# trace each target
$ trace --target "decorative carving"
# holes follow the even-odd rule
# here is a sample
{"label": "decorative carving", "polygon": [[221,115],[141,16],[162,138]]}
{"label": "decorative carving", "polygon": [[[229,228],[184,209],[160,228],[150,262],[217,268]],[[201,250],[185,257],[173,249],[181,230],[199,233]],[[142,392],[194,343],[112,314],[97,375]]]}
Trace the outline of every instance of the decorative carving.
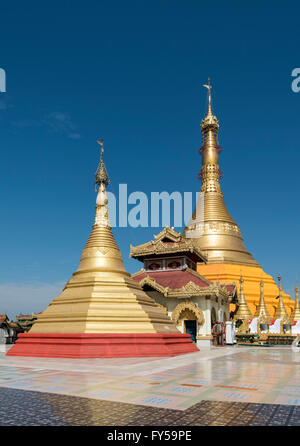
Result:
{"label": "decorative carving", "polygon": [[197,322],[197,317],[195,313],[189,309],[185,308],[187,309],[183,309],[183,310],[180,314],[180,316],[177,325],[181,323],[181,321],[188,320],[196,320]]}
{"label": "decorative carving", "polygon": [[202,325],[205,321],[203,313],[201,309],[195,305],[192,301],[188,300],[185,300],[185,301],[178,304],[172,313],[172,320],[177,324],[182,312],[186,310],[189,310],[194,313],[195,316],[199,324]]}
{"label": "decorative carving", "polygon": [[146,276],[139,282],[142,287],[145,285],[147,285],[151,287],[161,293],[165,296],[167,295],[169,289],[168,287],[164,287],[160,285],[153,279],[149,276]]}
{"label": "decorative carving", "polygon": [[177,232],[172,228],[171,228],[168,226],[166,226],[159,234],[155,235],[154,236],[154,237],[157,241],[162,239],[167,238],[175,242],[181,240],[181,233]]}
{"label": "decorative carving", "polygon": [[101,247],[97,249],[97,253],[99,253],[103,255],[103,256],[107,255],[110,251],[110,248]]}

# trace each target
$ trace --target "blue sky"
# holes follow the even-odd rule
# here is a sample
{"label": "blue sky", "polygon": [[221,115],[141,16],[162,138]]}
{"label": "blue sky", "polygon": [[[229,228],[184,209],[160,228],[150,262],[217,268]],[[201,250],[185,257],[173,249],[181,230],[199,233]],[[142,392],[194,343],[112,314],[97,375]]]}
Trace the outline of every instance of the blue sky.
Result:
{"label": "blue sky", "polygon": [[[6,70],[8,91],[0,94],[0,184],[1,198],[0,313],[7,311],[11,317],[20,312],[42,311],[59,291],[78,265],[81,251],[89,234],[94,215],[95,195],[93,181],[98,162],[97,137],[103,137],[105,142],[105,163],[111,179],[111,191],[118,192],[118,183],[127,183],[129,193],[135,191],[190,191],[195,193],[201,188],[197,176],[201,166],[201,159],[197,151],[201,144],[200,122],[206,112],[207,94],[202,86],[210,75],[213,85],[213,108],[220,121],[221,168],[224,172],[222,187],[229,212],[241,227],[246,246],[267,272],[275,276],[281,273],[285,290],[292,293],[299,275],[299,228],[300,94],[291,90],[291,71],[300,65],[299,2],[253,1],[249,2],[221,1],[208,2],[184,0],[49,2],[7,2],[1,6],[0,31],[0,67]],[[141,263],[128,258],[130,242],[134,245],[150,240],[161,228],[115,228],[114,233],[121,249],[126,268],[132,273],[141,267]]]}

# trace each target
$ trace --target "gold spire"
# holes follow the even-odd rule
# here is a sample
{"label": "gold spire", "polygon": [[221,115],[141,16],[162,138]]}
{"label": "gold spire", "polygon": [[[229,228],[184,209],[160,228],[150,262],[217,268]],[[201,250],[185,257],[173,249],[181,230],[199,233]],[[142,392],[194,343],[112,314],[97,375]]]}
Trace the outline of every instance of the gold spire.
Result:
{"label": "gold spire", "polygon": [[79,267],[67,283],[61,294],[53,300],[45,311],[39,315],[30,333],[171,333],[179,333],[175,325],[170,319],[142,289],[124,268],[121,253],[112,233],[108,215],[108,201],[106,187],[109,181],[103,160],[103,141],[98,142],[101,147],[101,159],[96,175],[95,183],[98,187],[96,203],[96,214],[92,231],[82,252]]}
{"label": "gold spire", "polygon": [[264,290],[264,284],[263,280],[261,280],[260,285],[260,297],[259,304],[256,309],[256,311],[254,315],[254,318],[258,317],[259,318],[264,319],[265,322],[270,322],[272,318],[271,317],[267,308],[264,298],[264,293],[263,288]]}
{"label": "gold spire", "polygon": [[241,274],[240,279],[240,294],[238,300],[238,309],[235,315],[234,316],[234,320],[248,320],[253,318],[252,314],[247,304],[244,292],[244,280]]}
{"label": "gold spire", "polygon": [[297,283],[295,290],[295,305],[290,318],[292,322],[295,321],[299,321],[300,319],[300,312],[299,295],[299,290],[298,285]]}
{"label": "gold spire", "polygon": [[[210,78],[208,84],[203,86],[209,89],[208,90],[209,101],[208,102],[208,110],[207,114],[201,123],[202,139],[203,144],[200,150],[202,153],[202,166],[201,173],[202,183],[201,192],[216,192],[222,196],[222,194],[219,183],[220,171],[218,163],[218,151],[219,153],[218,136],[219,122],[216,116],[213,115],[211,101],[211,91]],[[232,221],[231,217],[229,216]]]}
{"label": "gold spire", "polygon": [[[106,187],[109,183],[109,179],[103,160],[103,154],[104,150],[103,145],[103,141],[96,140],[101,147],[100,161],[95,178],[95,188],[98,184],[98,188],[96,202],[96,212],[94,224],[90,235],[82,253],[80,264],[76,274],[85,270],[106,271],[118,271],[126,274],[120,251],[112,233],[108,213],[108,201]],[[108,251],[107,255],[103,256],[101,251]]]}
{"label": "gold spire", "polygon": [[212,100],[211,93],[212,87],[209,80],[208,84],[203,85],[208,89],[208,111],[201,123],[202,141],[202,146],[199,151],[202,156],[202,165],[200,176],[202,181],[201,192],[194,212],[191,220],[186,227],[183,235],[188,238],[193,238],[195,243],[206,256],[209,263],[221,263],[226,262],[258,266],[258,264],[252,256],[245,248],[239,227],[235,222],[229,213],[226,207],[220,185],[220,171],[218,158],[221,151],[218,141],[219,122],[216,116],[212,112]]}
{"label": "gold spire", "polygon": [[289,321],[289,317],[285,307],[284,305],[282,293],[283,292],[282,287],[281,279],[281,275],[279,273],[278,277],[279,285],[279,298],[278,305],[275,311],[275,313],[273,317],[275,319],[283,319],[283,322],[287,322]]}

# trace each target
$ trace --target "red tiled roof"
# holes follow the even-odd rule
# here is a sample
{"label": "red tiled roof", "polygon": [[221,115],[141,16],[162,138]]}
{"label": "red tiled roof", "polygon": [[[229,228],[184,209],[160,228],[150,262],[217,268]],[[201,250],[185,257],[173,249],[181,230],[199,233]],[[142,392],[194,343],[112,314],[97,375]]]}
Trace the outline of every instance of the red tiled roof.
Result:
{"label": "red tiled roof", "polygon": [[148,276],[156,281],[160,285],[165,288],[168,287],[171,289],[177,289],[187,285],[190,281],[194,282],[197,286],[204,287],[210,286],[205,281],[191,273],[187,271],[181,271],[175,270],[177,271],[166,271],[154,272],[150,271],[146,273],[144,272],[140,274],[133,276],[133,279],[139,282],[144,278]]}

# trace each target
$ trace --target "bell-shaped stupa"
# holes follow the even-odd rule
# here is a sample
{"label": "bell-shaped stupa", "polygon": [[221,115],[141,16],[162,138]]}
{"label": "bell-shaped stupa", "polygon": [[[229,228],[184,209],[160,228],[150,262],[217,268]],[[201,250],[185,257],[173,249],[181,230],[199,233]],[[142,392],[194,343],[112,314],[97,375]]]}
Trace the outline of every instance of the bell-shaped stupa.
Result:
{"label": "bell-shaped stupa", "polygon": [[271,321],[272,319],[266,305],[264,297],[264,283],[261,279],[260,286],[260,297],[259,304],[254,315],[254,318],[258,317],[266,323]]}
{"label": "bell-shaped stupa", "polygon": [[240,278],[240,294],[238,298],[238,309],[235,315],[234,316],[234,320],[240,320],[247,321],[253,318],[252,314],[247,304],[244,291],[244,280],[242,276]]}
{"label": "bell-shaped stupa", "polygon": [[96,215],[92,231],[83,251],[78,269],[72,276],[59,296],[54,299],[45,311],[40,314],[29,332],[20,335],[15,345],[9,350],[8,355],[17,356],[60,357],[80,358],[85,357],[109,357],[170,356],[193,352],[198,350],[188,334],[181,334],[168,316],[141,288],[124,268],[121,253],[112,233],[108,215],[108,201],[106,189],[109,180],[103,160],[103,143],[101,139],[101,159],[96,174],[95,184],[98,188],[96,203]]}

